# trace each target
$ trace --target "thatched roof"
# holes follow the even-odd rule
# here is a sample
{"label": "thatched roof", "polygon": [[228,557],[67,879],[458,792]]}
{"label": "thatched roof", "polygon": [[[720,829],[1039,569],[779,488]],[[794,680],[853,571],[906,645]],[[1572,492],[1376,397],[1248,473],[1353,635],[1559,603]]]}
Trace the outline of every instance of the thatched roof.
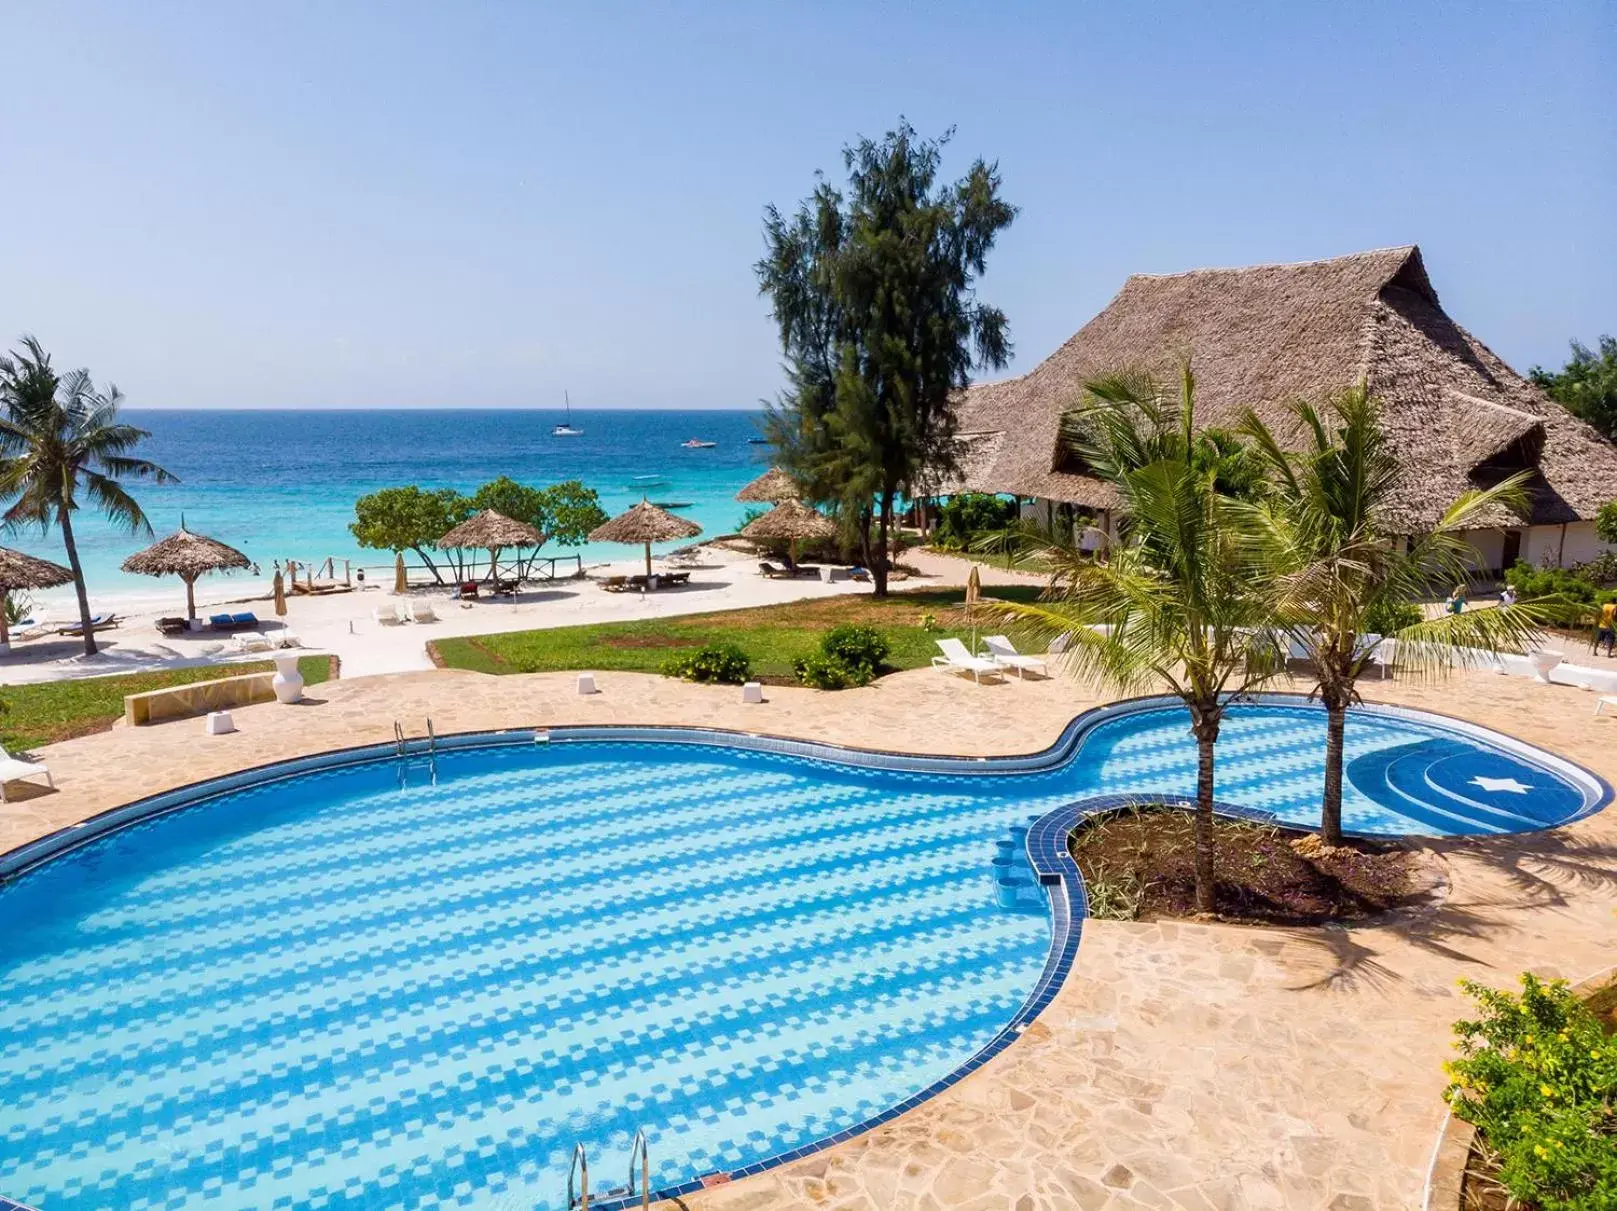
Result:
{"label": "thatched roof", "polygon": [[955,467],[942,475],[931,475],[923,478],[917,486],[917,495],[923,497],[948,497],[975,490],[974,486],[993,465],[1003,444],[1004,434],[999,432],[958,433],[954,445]]}
{"label": "thatched roof", "polygon": [[669,541],[696,536],[702,531],[700,526],[643,500],[630,509],[591,531],[588,537],[593,542],[641,543]]}
{"label": "thatched roof", "polygon": [[832,538],[837,534],[837,524],[809,507],[794,499],[783,502],[742,529],[741,534],[748,538],[799,540],[811,541]]}
{"label": "thatched roof", "polygon": [[513,519],[493,509],[484,509],[453,528],[437,540],[436,545],[441,548],[459,548],[492,549],[510,547],[539,546],[545,541],[545,536],[530,524]]}
{"label": "thatched roof", "polygon": [[[1129,367],[1150,369],[1167,379],[1179,359],[1189,353],[1197,378],[1198,423],[1230,427],[1249,405],[1283,436],[1296,434],[1286,405],[1299,398],[1319,401],[1363,377],[1383,407],[1383,423],[1405,463],[1387,524],[1409,533],[1428,528],[1455,497],[1522,467],[1536,468],[1530,521],[1537,525],[1588,519],[1617,494],[1617,449],[1517,374],[1443,311],[1417,248],[1409,245],[1314,262],[1131,277],[1109,305],[1038,367],[1018,378],[972,387],[960,400],[960,432],[1004,435],[991,464],[967,477],[974,490],[1012,492],[1099,507],[1116,505],[1114,490],[1064,460],[1057,430],[1062,413],[1081,403],[1084,382]],[[1520,525],[1520,520],[1501,513],[1495,524]]]}
{"label": "thatched roof", "polygon": [[69,583],[73,578],[70,570],[55,563],[4,547],[0,547],[0,593],[16,589],[45,589]]}
{"label": "thatched roof", "polygon": [[182,521],[181,528],[176,532],[126,559],[121,566],[123,571],[154,576],[177,575],[187,579],[193,579],[208,572],[249,568],[252,562],[241,552],[217,540],[188,531]]}
{"label": "thatched roof", "polygon": [[783,468],[773,467],[743,487],[735,496],[738,501],[750,503],[775,503],[800,498],[803,492],[794,479]]}

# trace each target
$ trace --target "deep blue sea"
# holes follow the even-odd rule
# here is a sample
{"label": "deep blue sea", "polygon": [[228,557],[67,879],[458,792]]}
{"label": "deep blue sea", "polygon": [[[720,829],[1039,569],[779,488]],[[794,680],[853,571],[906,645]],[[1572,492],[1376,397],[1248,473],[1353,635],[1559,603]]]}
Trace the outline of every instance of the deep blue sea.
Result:
{"label": "deep blue sea", "polygon": [[[747,442],[759,436],[759,413],[738,411],[572,410],[573,423],[584,435],[558,438],[550,430],[564,418],[560,410],[218,411],[126,410],[126,419],[152,433],[139,452],[180,478],[177,485],[130,484],[159,537],[177,529],[183,513],[188,528],[226,541],[260,563],[267,578],[274,560],[320,561],[331,555],[379,569],[392,567],[390,553],[359,550],[348,530],[357,497],[383,487],[408,484],[468,491],[502,474],[537,487],[575,478],[598,490],[604,509],[614,514],[641,498],[690,504],[677,512],[701,525],[705,536],[731,532],[747,507],[735,501],[734,492],[768,466],[769,447]],[[124,574],[120,562],[151,539],[116,532],[86,507],[75,518],[92,601],[175,594],[175,582]],[[31,531],[4,539],[7,544],[64,563],[60,535]],[[610,545],[576,548],[586,563],[631,558],[637,549]],[[198,590],[253,586],[250,575],[204,578]],[[679,443],[693,437],[718,443],[712,449],[686,450]],[[541,554],[572,554],[574,548],[546,547]],[[663,478],[660,484],[635,483],[649,474]]]}

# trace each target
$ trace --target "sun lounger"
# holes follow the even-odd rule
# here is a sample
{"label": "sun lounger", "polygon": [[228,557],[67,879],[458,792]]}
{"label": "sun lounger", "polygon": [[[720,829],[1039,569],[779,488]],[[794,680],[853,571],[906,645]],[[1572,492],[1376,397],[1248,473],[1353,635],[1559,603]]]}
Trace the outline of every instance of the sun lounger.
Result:
{"label": "sun lounger", "polygon": [[[121,623],[121,619],[115,614],[94,615],[90,621],[90,629],[95,632],[118,627]],[[70,636],[82,636],[84,632],[84,627],[82,623],[76,623],[71,625],[57,629],[55,633],[59,635]]]}
{"label": "sun lounger", "polygon": [[656,579],[655,574],[649,577],[644,574],[636,574],[628,577],[627,588],[645,590],[654,588]]}
{"label": "sun lounger", "polygon": [[176,617],[164,617],[156,620],[156,628],[164,637],[173,638],[178,637],[188,632],[189,626],[187,619]]}
{"label": "sun lounger", "polygon": [[994,661],[972,655],[961,641],[955,637],[935,641],[943,654],[931,658],[931,666],[953,672],[970,673],[980,685],[983,674],[1003,676],[1005,668]]}
{"label": "sun lounger", "polygon": [[302,646],[299,636],[292,632],[284,630],[271,633],[266,637],[275,646],[281,648],[297,648]]}
{"label": "sun lounger", "polygon": [[766,561],[759,562],[760,574],[767,578],[773,579],[778,578],[789,578],[791,573]]}
{"label": "sun lounger", "polygon": [[1026,670],[1032,669],[1048,677],[1048,668],[1043,660],[1035,656],[1019,654],[1008,637],[1001,635],[984,637],[985,656],[1004,667],[1017,669],[1019,677],[1025,678]]}
{"label": "sun lounger", "polygon": [[274,645],[268,637],[261,632],[254,631],[241,633],[236,636],[236,644],[239,652],[260,652],[272,650]]}
{"label": "sun lounger", "polygon": [[462,600],[476,600],[479,596],[479,586],[477,581],[465,581],[458,586],[458,597]]}
{"label": "sun lounger", "polygon": [[613,575],[604,578],[600,583],[602,589],[611,592],[621,592],[627,590],[629,578],[625,575]]}
{"label": "sun lounger", "polygon": [[54,780],[45,763],[28,761],[11,756],[4,748],[0,746],[0,802],[6,802],[5,785],[10,782],[35,777],[43,776],[50,787],[54,790]]}
{"label": "sun lounger", "polygon": [[1599,717],[1602,713],[1605,707],[1617,708],[1617,697],[1605,696],[1597,697],[1594,712],[1595,717]]}
{"label": "sun lounger", "polygon": [[429,623],[438,621],[438,617],[431,603],[426,601],[410,602],[408,608],[410,620],[415,623]]}
{"label": "sun lounger", "polygon": [[374,608],[372,612],[374,621],[385,626],[401,624],[404,620],[400,606],[395,605],[380,605]]}
{"label": "sun lounger", "polygon": [[689,571],[662,572],[659,576],[660,585],[686,585],[689,581],[690,575]]}

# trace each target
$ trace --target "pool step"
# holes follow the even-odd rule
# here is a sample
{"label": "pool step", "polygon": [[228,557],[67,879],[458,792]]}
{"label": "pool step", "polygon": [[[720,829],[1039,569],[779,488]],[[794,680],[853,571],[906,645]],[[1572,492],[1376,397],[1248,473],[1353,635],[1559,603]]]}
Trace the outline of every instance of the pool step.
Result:
{"label": "pool step", "polygon": [[996,900],[1001,908],[1015,910],[1026,901],[1030,893],[1038,888],[1027,857],[1026,844],[1030,825],[1038,816],[1028,816],[1029,824],[1010,824],[1006,836],[995,841],[995,855],[991,862]]}
{"label": "pool step", "polygon": [[[631,1147],[628,1185],[604,1190],[596,1201],[599,1206],[628,1211],[637,1195],[641,1211],[649,1211],[651,1204],[649,1146],[643,1129],[638,1129]],[[568,1177],[567,1211],[589,1211],[592,1201],[590,1190],[587,1151],[580,1141],[575,1147]]]}

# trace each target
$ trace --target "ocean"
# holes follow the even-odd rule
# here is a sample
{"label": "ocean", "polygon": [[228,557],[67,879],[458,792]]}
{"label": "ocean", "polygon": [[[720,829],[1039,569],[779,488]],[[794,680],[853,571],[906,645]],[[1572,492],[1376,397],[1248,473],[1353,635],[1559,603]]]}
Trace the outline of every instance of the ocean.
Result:
{"label": "ocean", "polygon": [[[184,524],[241,550],[262,567],[260,579],[248,573],[203,577],[197,590],[217,599],[223,589],[247,595],[267,585],[274,561],[320,562],[331,556],[391,576],[391,553],[360,549],[348,531],[357,497],[384,487],[410,484],[468,492],[501,474],[537,487],[575,478],[596,490],[607,513],[613,515],[642,498],[689,504],[675,512],[701,525],[705,537],[732,532],[747,507],[733,499],[738,489],[768,467],[769,447],[748,442],[760,436],[761,413],[744,411],[573,410],[572,419],[582,436],[555,437],[550,430],[564,419],[561,410],[215,411],[126,409],[126,420],[152,433],[138,452],[180,478],[178,484],[129,483],[160,538]],[[184,598],[178,581],[125,574],[118,565],[152,539],[118,531],[85,506],[74,519],[93,607],[130,609]],[[0,543],[65,563],[60,534],[34,530],[0,536]],[[586,564],[632,558],[640,549],[612,544],[568,548],[547,544],[540,555],[581,555]],[[33,595],[56,612],[71,598],[70,588]],[[691,437],[716,442],[712,449],[685,449],[679,444]]]}

